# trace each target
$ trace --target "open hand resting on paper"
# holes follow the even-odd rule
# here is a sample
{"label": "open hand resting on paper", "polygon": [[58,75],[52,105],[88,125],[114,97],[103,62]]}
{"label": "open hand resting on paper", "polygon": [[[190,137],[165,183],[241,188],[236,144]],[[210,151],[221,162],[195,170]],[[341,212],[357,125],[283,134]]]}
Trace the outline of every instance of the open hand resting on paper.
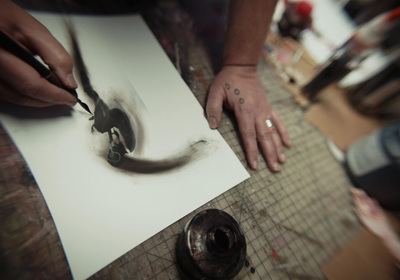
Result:
{"label": "open hand resting on paper", "polygon": [[[223,105],[229,109],[233,110],[238,123],[240,133],[247,156],[248,163],[252,169],[258,169],[258,147],[260,148],[267,162],[269,169],[274,172],[278,172],[281,164],[286,161],[283,149],[283,145],[288,147],[291,145],[287,130],[267,99],[265,91],[258,78],[257,74],[256,67],[240,66],[224,66],[214,80],[210,88],[206,108],[207,117],[211,128],[217,128],[220,123]],[[266,120],[270,120],[273,124],[272,128],[267,126]]]}
{"label": "open hand resting on paper", "polygon": [[[72,68],[73,64],[72,59],[62,46],[51,34],[44,26],[19,6],[8,0],[0,0],[0,29],[24,47],[34,54],[38,54],[47,65],[53,70],[64,85],[69,88],[76,88],[77,86],[72,74]],[[35,107],[44,107],[59,104],[63,104],[72,106],[77,102],[76,98],[66,91],[52,84],[40,76],[36,70],[16,57],[0,47],[0,100],[21,105]]]}

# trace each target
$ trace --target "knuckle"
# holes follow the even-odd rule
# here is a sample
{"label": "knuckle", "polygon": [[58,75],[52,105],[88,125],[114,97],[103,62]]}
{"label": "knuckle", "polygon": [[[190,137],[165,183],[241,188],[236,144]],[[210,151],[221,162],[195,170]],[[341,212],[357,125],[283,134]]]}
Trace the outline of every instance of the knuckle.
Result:
{"label": "knuckle", "polygon": [[213,115],[212,116],[220,114],[222,114],[222,108],[214,104],[208,103],[207,102],[206,110],[206,114],[209,116]]}
{"label": "knuckle", "polygon": [[[22,93],[26,95],[35,95],[37,91],[37,89],[36,84],[31,81],[24,81],[24,82],[20,84],[20,88]],[[23,98],[23,97],[24,96],[20,97]]]}
{"label": "knuckle", "polygon": [[59,65],[64,68],[72,68],[73,62],[72,63],[72,58],[66,53],[62,52],[58,52],[55,58],[56,62],[57,60],[57,65]]}
{"label": "knuckle", "polygon": [[252,143],[253,142],[248,141],[244,141],[244,147],[245,151],[249,154],[253,153],[257,153],[258,151],[257,145]]}
{"label": "knuckle", "polygon": [[247,103],[243,103],[245,104],[241,104],[241,106],[239,106],[239,110],[241,114],[247,115],[254,114],[254,109],[252,105]]}
{"label": "knuckle", "polygon": [[272,137],[270,132],[266,131],[264,131],[260,133],[257,136],[258,140],[263,141],[270,141]]}
{"label": "knuckle", "polygon": [[271,165],[276,162],[276,155],[274,150],[272,149],[264,149],[262,152],[264,157],[269,165]]}
{"label": "knuckle", "polygon": [[282,145],[275,144],[275,149],[278,154],[285,152],[284,151],[282,147]]}
{"label": "knuckle", "polygon": [[242,137],[246,139],[252,140],[257,138],[256,132],[252,130],[246,130],[242,132]]}

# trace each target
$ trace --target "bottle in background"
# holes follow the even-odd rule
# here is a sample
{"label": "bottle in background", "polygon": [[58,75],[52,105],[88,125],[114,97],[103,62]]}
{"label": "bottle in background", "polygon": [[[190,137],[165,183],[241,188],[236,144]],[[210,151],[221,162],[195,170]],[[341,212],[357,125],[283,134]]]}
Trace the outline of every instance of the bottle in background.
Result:
{"label": "bottle in background", "polygon": [[321,66],[319,71],[302,89],[303,95],[310,99],[314,99],[319,92],[328,85],[341,79],[354,69],[358,68],[362,61],[370,55],[385,39],[388,35],[389,30],[400,20],[400,7],[388,12],[380,15],[358,28],[354,33],[343,45],[336,49],[330,58]]}
{"label": "bottle in background", "polygon": [[282,16],[278,23],[278,27],[280,34],[284,37],[291,37],[296,40],[299,39],[301,32],[308,28],[310,28],[312,24],[312,20],[311,16],[313,7],[309,2],[305,1],[299,1],[301,2],[288,3]]}

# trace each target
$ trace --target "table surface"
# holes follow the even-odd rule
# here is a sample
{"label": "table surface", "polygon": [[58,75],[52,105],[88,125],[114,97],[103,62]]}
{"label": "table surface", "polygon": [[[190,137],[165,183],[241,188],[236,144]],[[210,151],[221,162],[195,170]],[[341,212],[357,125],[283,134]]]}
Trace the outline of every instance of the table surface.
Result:
{"label": "table surface", "polygon": [[[342,166],[333,157],[328,150],[327,138],[305,119],[302,110],[293,100],[292,94],[281,86],[275,74],[262,60],[259,66],[259,76],[267,91],[268,98],[288,128],[293,147],[286,150],[287,160],[279,174],[272,174],[261,159],[258,171],[248,170],[251,177],[173,224],[125,254],[92,276],[91,279],[181,279],[176,266],[175,249],[177,238],[186,223],[197,213],[205,209],[214,208],[226,211],[236,219],[245,233],[249,266],[243,268],[235,279],[325,279],[321,267],[360,230],[360,224],[353,212],[349,189],[351,185]],[[26,163],[6,132],[0,128],[0,246],[1,254],[0,279],[70,279],[71,275],[55,226],[44,199]],[[180,68],[184,70],[184,79],[200,103],[204,106],[208,87],[214,76],[208,56],[203,44],[195,38],[182,38],[191,32],[174,32],[174,26],[169,26],[168,37],[171,45],[180,45]],[[230,113],[225,112],[219,131],[243,164],[247,167],[244,151],[239,138],[236,124]],[[169,57],[175,64],[176,54]]]}

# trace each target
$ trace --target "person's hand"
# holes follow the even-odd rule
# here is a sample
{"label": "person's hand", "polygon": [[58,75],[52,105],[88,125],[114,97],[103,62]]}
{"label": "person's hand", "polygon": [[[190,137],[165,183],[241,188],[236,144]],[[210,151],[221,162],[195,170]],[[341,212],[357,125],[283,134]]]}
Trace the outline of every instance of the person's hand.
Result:
{"label": "person's hand", "polygon": [[[37,54],[50,68],[67,88],[76,88],[77,84],[72,74],[73,60],[62,46],[43,25],[21,8],[9,0],[0,0],[0,29],[33,54]],[[77,101],[75,97],[66,91],[52,84],[40,76],[36,70],[21,60],[0,47],[0,100],[21,105],[35,107],[45,107],[58,104],[62,104],[73,106]]]}
{"label": "person's hand", "polygon": [[[218,127],[221,120],[221,116],[224,106],[229,109],[233,110],[238,123],[239,129],[247,156],[247,159],[250,166],[254,170],[258,168],[258,147],[259,147],[267,162],[269,169],[274,172],[280,171],[280,165],[286,161],[283,146],[290,147],[291,145],[288,133],[284,125],[270,104],[266,97],[266,93],[258,78],[257,74],[256,67],[238,66],[224,66],[215,78],[210,88],[206,108],[207,117],[210,127],[214,129]],[[265,120],[271,120],[274,127],[268,127]]]}

